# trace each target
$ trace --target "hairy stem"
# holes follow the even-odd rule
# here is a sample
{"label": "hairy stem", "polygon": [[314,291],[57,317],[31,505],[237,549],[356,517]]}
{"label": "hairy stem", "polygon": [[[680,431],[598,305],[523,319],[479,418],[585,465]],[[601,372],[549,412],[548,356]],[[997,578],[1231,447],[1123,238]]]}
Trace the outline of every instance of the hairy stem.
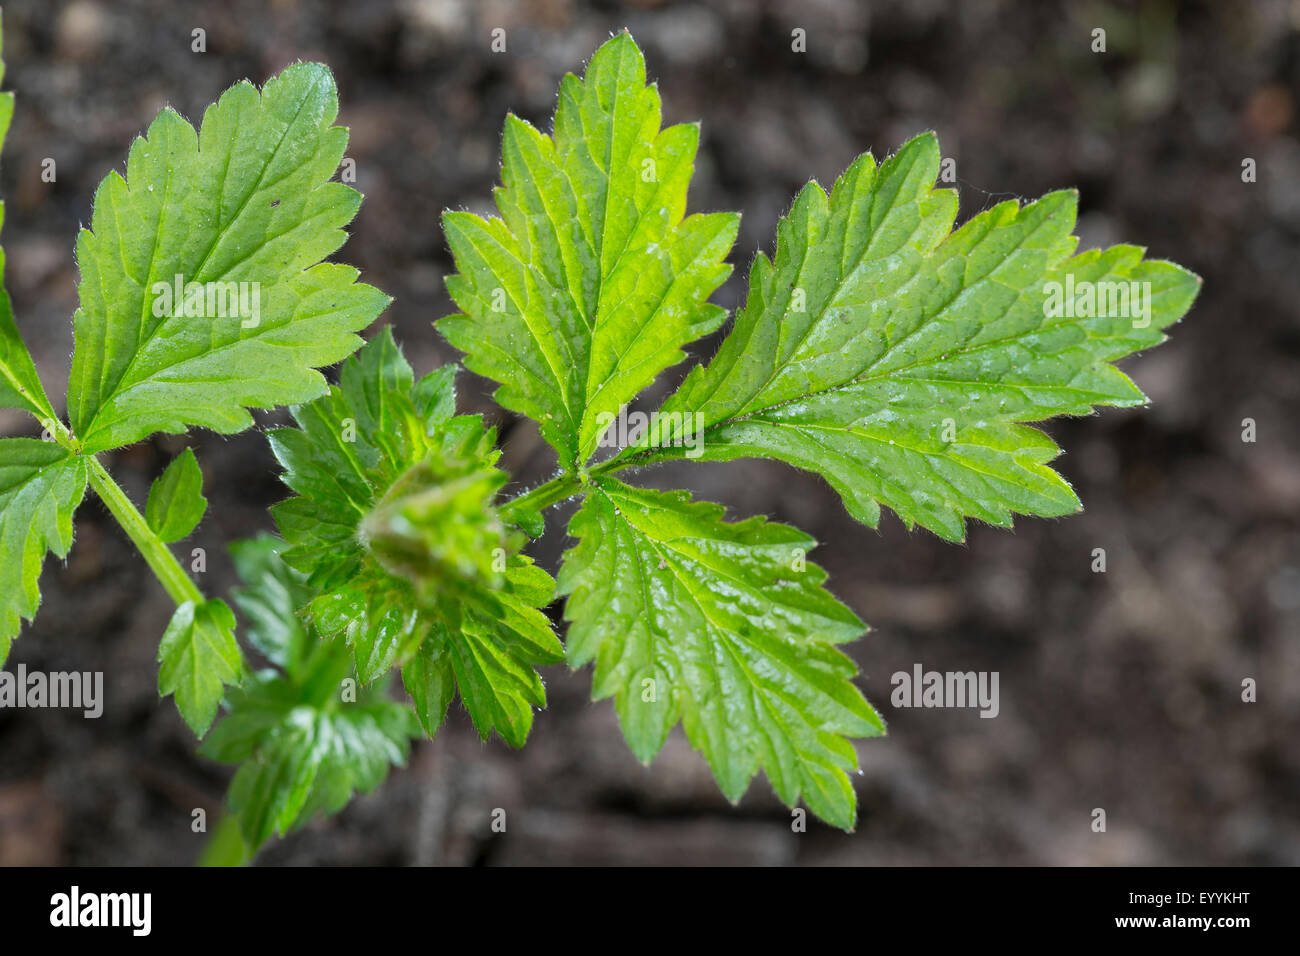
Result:
{"label": "hairy stem", "polygon": [[204,600],[202,593],[176,559],[169,547],[155,534],[139,511],[99,461],[91,455],[88,459],[91,483],[98,495],[134,543],[168,594],[178,606],[188,601],[198,604]]}
{"label": "hairy stem", "polygon": [[519,511],[530,510],[540,511],[581,492],[589,478],[612,474],[630,467],[640,466],[679,456],[670,455],[656,458],[656,453],[671,452],[676,449],[628,446],[616,455],[595,465],[583,477],[570,473],[564,473],[539,486],[508,501],[502,508],[501,514],[509,522]]}
{"label": "hairy stem", "polygon": [[511,521],[512,517],[522,511],[531,510],[539,511],[551,505],[556,504],[576,494],[581,490],[584,483],[579,477],[570,473],[565,473],[539,486],[508,501],[503,507],[501,513],[504,520]]}

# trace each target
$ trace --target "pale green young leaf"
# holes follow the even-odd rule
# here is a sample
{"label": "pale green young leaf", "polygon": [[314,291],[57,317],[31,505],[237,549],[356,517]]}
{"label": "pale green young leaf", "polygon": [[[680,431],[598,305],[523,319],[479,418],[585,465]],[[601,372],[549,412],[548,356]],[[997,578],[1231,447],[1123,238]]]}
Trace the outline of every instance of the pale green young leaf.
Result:
{"label": "pale green young leaf", "polygon": [[358,678],[368,684],[399,665],[426,728],[432,734],[445,712],[453,679],[481,735],[497,731],[510,743],[520,745],[531,725],[532,709],[546,700],[535,666],[563,659],[563,651],[546,617],[538,610],[553,598],[553,580],[516,553],[522,537],[504,524],[492,501],[506,477],[495,468],[494,433],[475,416],[455,416],[451,374],[437,373],[417,382],[386,329],[341,368],[340,384],[317,401],[293,410],[299,427],[274,430],[268,437],[295,496],[271,509],[288,544],[282,558],[320,592],[307,605],[308,620],[325,637],[341,637],[353,648]]}
{"label": "pale green young leaf", "polygon": [[386,327],[340,369],[340,382],[318,400],[292,410],[299,427],[272,430],[267,434],[273,450],[285,470],[284,481],[297,495],[271,509],[290,548],[284,554],[287,564],[309,575],[312,585],[324,588],[355,574],[364,552],[357,530],[378,496],[413,465],[425,458],[442,439],[433,440],[452,419],[454,410],[453,376],[436,373],[422,380],[423,390],[414,385],[412,372]]}
{"label": "pale green young leaf", "polygon": [[822,587],[826,573],[805,558],[816,542],[795,528],[757,518],[728,524],[717,505],[692,501],[686,493],[636,489],[609,477],[597,480],[568,529],[580,543],[566,554],[557,583],[566,600],[568,662],[575,667],[594,661],[593,699],[613,697],[624,735],[638,759],[649,763],[679,719],[692,745],[705,755],[726,797],[738,801],[756,772],[763,769],[779,797],[790,806],[802,798],[817,816],[845,829],[853,827],[856,802],[847,774],[858,766],[850,738],[882,735],[884,723],[852,683],[857,667],[833,645],[857,638],[866,626]]}
{"label": "pale green young leaf", "polygon": [[76,345],[67,401],[73,430],[90,453],[130,443],[156,432],[182,432],[195,425],[231,434],[252,424],[247,410],[304,401],[324,393],[325,381],[316,369],[338,362],[362,344],[355,333],[369,324],[389,301],[380,291],[358,282],[355,268],[321,261],[339,248],[362,197],[354,190],[332,179],[347,144],[347,130],[333,125],[338,102],[331,73],[320,64],[296,64],[258,90],[246,81],[233,87],[206,111],[200,132],[168,108],[131,147],[125,177],[112,172],[97,189],[91,228],[78,236],[80,306],[74,318]]}
{"label": "pale green young leaf", "polygon": [[519,542],[493,509],[483,505],[494,500],[507,478],[503,472],[480,459],[444,456],[415,463],[375,503],[359,525],[358,536],[385,571],[411,581],[419,591],[445,589],[458,583],[499,588],[504,581],[506,548],[517,550]]}
{"label": "pale green young leaf", "polygon": [[442,223],[459,272],[446,285],[461,312],[437,324],[452,344],[466,353],[467,367],[500,383],[496,396],[503,405],[534,418],[567,469],[575,470],[592,455],[611,417],[665,369],[683,359],[682,347],[719,326],[726,314],[706,300],[731,271],[723,261],[735,238],[739,217],[733,214],[683,215],[698,142],[698,126],[683,124],[661,129],[658,89],[646,85],[644,59],[630,35],[622,33],[607,41],[593,56],[582,80],[568,74],[561,86],[552,137],[512,115],[507,120],[503,140],[502,186],[494,193],[501,218],[484,219],[467,212],[446,212]]}
{"label": "pale green young leaf", "polygon": [[197,604],[190,600],[178,606],[161,640],[158,655],[160,665],[158,683],[160,697],[174,694],[177,707],[186,722],[198,737],[202,737],[211,725],[222,697],[224,685],[236,682],[240,675],[242,658],[234,635],[235,617],[224,601],[213,599]]}
{"label": "pale green young leaf", "polygon": [[[1146,398],[1111,362],[1164,341],[1162,330],[1185,314],[1199,290],[1199,278],[1169,262],[1144,260],[1141,248],[1121,246],[1074,255],[1075,192],[1062,190],[1024,207],[1013,201],[998,204],[952,232],[957,203],[954,192],[933,189],[941,155],[933,134],[916,137],[878,168],[868,153],[841,175],[829,197],[815,182],[806,186],[779,227],[775,261],[760,254],[752,266],[748,302],[710,365],[695,369],[662,409],[668,419],[699,430],[704,461],[771,456],[826,476],[856,519],[875,526],[882,505],[947,539],[960,540],[966,516],[1007,527],[1015,513],[1057,516],[1081,507],[1070,486],[1046,464],[1060,451],[1044,433],[1019,423],[1090,413],[1096,405],[1136,405]],[[1077,302],[1052,314],[1055,284],[1107,291],[1106,305]],[[681,456],[681,449],[647,448],[629,456],[637,464]]]}
{"label": "pale green young leaf", "polygon": [[207,502],[202,493],[203,476],[192,450],[186,447],[152,483],[146,504],[145,519],[150,528],[163,542],[175,542],[188,536],[198,524],[206,510]]}
{"label": "pale green young leaf", "polygon": [[0,665],[6,660],[12,640],[19,631],[22,619],[33,620],[40,600],[39,578],[47,550],[62,558],[69,552],[73,533],[72,515],[84,496],[88,479],[85,459],[52,442],[29,438],[0,438]]}
{"label": "pale green young leaf", "polygon": [[[7,292],[0,286],[0,407],[15,408],[30,412],[44,423],[56,418],[36,371],[33,361],[18,331]],[[14,111],[14,94],[6,91],[0,94],[0,150],[3,149]],[[0,248],[0,283],[3,279],[5,264],[4,250]],[[4,59],[0,56],[0,82],[2,84],[5,70]],[[4,204],[0,201],[0,228],[4,220]],[[2,29],[0,29],[0,52],[2,52]],[[5,657],[0,653],[0,663]]]}

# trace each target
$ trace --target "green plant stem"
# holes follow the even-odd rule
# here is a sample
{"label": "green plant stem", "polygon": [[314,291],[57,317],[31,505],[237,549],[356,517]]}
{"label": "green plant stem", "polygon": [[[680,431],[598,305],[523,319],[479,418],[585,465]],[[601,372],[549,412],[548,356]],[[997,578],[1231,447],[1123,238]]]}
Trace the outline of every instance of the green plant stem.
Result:
{"label": "green plant stem", "polygon": [[570,473],[566,473],[508,501],[502,508],[502,517],[508,521],[519,511],[534,510],[538,511],[564,500],[576,494],[581,490],[584,483],[579,477]]}
{"label": "green plant stem", "polygon": [[169,595],[178,606],[187,602],[203,603],[203,594],[176,559],[169,547],[155,534],[139,511],[99,461],[91,455],[88,460],[91,483],[98,495],[134,543]]}
{"label": "green plant stem", "polygon": [[665,450],[654,447],[641,447],[629,446],[613,457],[594,465],[584,476],[567,473],[562,474],[539,486],[508,501],[502,508],[502,516],[508,521],[520,511],[527,510],[541,511],[579,493],[591,478],[614,473],[631,467],[653,463],[658,460],[668,460],[670,456],[660,459],[653,456]]}
{"label": "green plant stem", "polygon": [[256,848],[250,848],[243,838],[239,825],[238,818],[226,812],[219,819],[216,826],[210,834],[197,862],[198,867],[236,867],[248,865],[254,854]]}

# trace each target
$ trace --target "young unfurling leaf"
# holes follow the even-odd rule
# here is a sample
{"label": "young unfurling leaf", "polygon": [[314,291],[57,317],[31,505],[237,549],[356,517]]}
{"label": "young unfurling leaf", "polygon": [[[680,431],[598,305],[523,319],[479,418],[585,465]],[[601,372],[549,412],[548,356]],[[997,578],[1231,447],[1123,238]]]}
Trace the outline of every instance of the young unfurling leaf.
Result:
{"label": "young unfurling leaf", "polygon": [[562,660],[563,650],[541,608],[552,598],[553,580],[517,552],[522,538],[497,515],[492,500],[506,477],[495,469],[494,435],[476,416],[455,416],[451,375],[441,371],[413,384],[411,369],[385,329],[341,369],[340,384],[319,400],[294,410],[299,428],[277,429],[268,436],[285,471],[284,481],[298,495],[272,508],[288,545],[283,559],[320,591],[306,607],[311,623],[325,637],[343,637],[354,652],[358,677],[367,684],[399,664],[429,734],[441,723],[452,679],[482,736],[496,729],[510,744],[521,746],[531,726],[533,707],[544,706],[545,694],[535,666]]}

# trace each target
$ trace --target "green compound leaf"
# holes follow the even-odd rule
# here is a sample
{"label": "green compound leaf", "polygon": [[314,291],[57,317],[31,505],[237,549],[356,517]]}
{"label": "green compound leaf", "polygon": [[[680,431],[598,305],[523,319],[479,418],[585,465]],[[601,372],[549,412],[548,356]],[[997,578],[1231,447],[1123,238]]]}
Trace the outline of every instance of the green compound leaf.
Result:
{"label": "green compound leaf", "polygon": [[247,410],[310,400],[326,390],[317,370],[350,355],[362,341],[353,333],[369,325],[389,301],[380,291],[358,282],[355,268],[321,261],[340,247],[362,198],[353,188],[331,181],[347,144],[347,129],[332,125],[338,109],[332,74],[320,64],[297,64],[267,83],[261,93],[246,81],[231,88],[206,112],[199,133],[176,113],[165,109],[131,148],[125,178],[112,172],[97,189],[91,229],[81,231],[77,245],[81,304],[74,318],[76,343],[68,397],[71,425],[89,453],[128,444],[156,432],[183,432],[191,425],[231,434],[252,424]]}
{"label": "green compound leaf", "polygon": [[218,723],[199,751],[220,762],[242,763],[231,784],[228,809],[238,817],[243,835],[250,845],[256,847],[278,832],[283,835],[320,813],[331,814],[342,808],[356,792],[370,793],[385,779],[391,766],[404,766],[409,753],[410,739],[421,731],[409,707],[371,694],[354,703],[339,703],[337,683],[331,697],[270,671],[257,674],[229,694],[230,713]]}
{"label": "green compound leaf", "polygon": [[163,542],[173,542],[183,539],[193,531],[205,513],[207,502],[202,493],[202,473],[192,450],[187,447],[151,485],[145,512],[146,523]]}
{"label": "green compound leaf", "polygon": [[161,640],[158,655],[160,665],[158,685],[160,697],[174,694],[177,708],[196,736],[202,737],[211,725],[222,697],[224,685],[236,682],[240,675],[242,659],[234,636],[235,616],[222,600],[212,599],[198,604],[190,600],[178,606]]}
{"label": "green compound leaf", "polygon": [[590,457],[613,415],[667,368],[683,359],[682,346],[719,327],[726,313],[706,300],[731,271],[723,260],[734,242],[739,217],[731,213],[683,216],[699,135],[696,124],[661,127],[658,89],[646,86],[644,58],[629,35],[619,34],[595,53],[582,80],[568,74],[561,85],[552,138],[512,115],[504,126],[502,184],[494,193],[501,218],[484,219],[466,212],[446,212],[442,222],[460,274],[447,278],[447,289],[462,313],[439,321],[438,327],[453,345],[465,352],[467,367],[502,384],[495,395],[502,405],[534,418],[566,469],[574,470]]}
{"label": "green compound leaf", "polygon": [[84,495],[89,480],[85,459],[54,443],[30,438],[0,438],[0,665],[6,660],[12,641],[21,627],[21,619],[32,620],[40,602],[39,577],[47,550],[62,558],[69,552],[73,533],[72,516]]}
{"label": "green compound leaf", "polygon": [[[56,418],[39,378],[32,359],[18,331],[7,292],[0,286],[0,406],[29,411],[45,423]],[[12,92],[2,92],[0,96],[0,151],[7,136],[14,110],[14,96]],[[0,248],[0,280],[3,279],[5,260],[4,251]],[[5,70],[3,59],[0,59],[0,82],[2,84]],[[0,201],[0,228],[4,220],[4,204]],[[0,652],[0,662],[4,661],[4,654]],[[2,30],[0,30],[0,45],[2,45]]]}
{"label": "green compound leaf", "polygon": [[451,372],[441,369],[417,383],[386,328],[341,368],[340,384],[319,400],[293,411],[299,428],[274,430],[269,436],[275,454],[285,468],[284,481],[298,495],[272,508],[288,547],[282,558],[320,592],[306,606],[310,622],[325,638],[341,637],[352,647],[359,679],[368,684],[400,664],[425,729],[432,735],[444,716],[454,681],[478,731],[486,738],[494,729],[509,743],[521,746],[531,726],[533,707],[545,706],[544,690],[534,667],[563,659],[563,650],[541,608],[553,598],[553,580],[516,552],[523,537],[503,523],[492,502],[506,477],[495,468],[494,434],[475,416],[455,416]]}
{"label": "green compound leaf", "polygon": [[[775,262],[760,253],[751,270],[749,300],[713,362],[692,372],[661,410],[669,420],[683,416],[704,435],[702,461],[769,456],[821,474],[836,488],[853,517],[874,527],[884,504],[910,525],[918,524],[949,540],[963,539],[965,516],[1008,527],[1014,513],[1056,516],[1080,509],[1070,486],[1047,465],[1060,451],[1045,434],[1022,424],[1061,415],[1089,415],[1096,405],[1137,406],[1146,398],[1111,362],[1164,341],[1162,330],[1185,314],[1198,292],[1200,279],[1170,262],[1144,260],[1141,248],[1123,245],[1073,256],[1076,193],[1059,191],[1024,207],[1013,201],[998,204],[952,232],[957,203],[954,192],[933,189],[941,155],[934,135],[916,137],[878,168],[866,153],[838,179],[829,198],[816,182],[806,186],[779,227]],[[681,456],[680,450],[650,448],[632,459],[640,463]]]}
{"label": "green compound leaf", "polygon": [[614,698],[624,735],[639,760],[651,761],[679,718],[692,745],[703,753],[727,798],[738,800],[759,768],[765,771],[779,797],[790,806],[802,798],[816,815],[846,830],[853,826],[857,803],[847,774],[858,766],[850,737],[878,736],[885,730],[882,720],[851,682],[858,668],[833,645],[857,638],[866,627],[822,587],[826,574],[804,557],[815,542],[796,528],[755,518],[738,523],[724,522],[720,505],[692,501],[685,492],[650,492],[601,477],[568,529],[580,543],[565,555],[558,591],[569,595],[564,616],[570,621],[567,641],[569,662],[574,668],[594,660],[593,699]]}
{"label": "green compound leaf", "polygon": [[421,729],[409,706],[385,698],[382,687],[362,689],[355,701],[345,699],[342,682],[352,674],[351,654],[341,640],[323,640],[300,619],[300,611],[316,592],[279,557],[284,543],[266,534],[234,544],[231,550],[242,584],[234,598],[249,622],[244,634],[276,667],[254,674],[226,695],[227,714],[213,728],[199,751],[214,760],[241,764],[230,788],[229,805],[249,846],[256,847],[277,832],[284,834],[319,813],[334,813],[357,792],[370,792],[384,780],[391,766],[405,765],[411,740]]}

